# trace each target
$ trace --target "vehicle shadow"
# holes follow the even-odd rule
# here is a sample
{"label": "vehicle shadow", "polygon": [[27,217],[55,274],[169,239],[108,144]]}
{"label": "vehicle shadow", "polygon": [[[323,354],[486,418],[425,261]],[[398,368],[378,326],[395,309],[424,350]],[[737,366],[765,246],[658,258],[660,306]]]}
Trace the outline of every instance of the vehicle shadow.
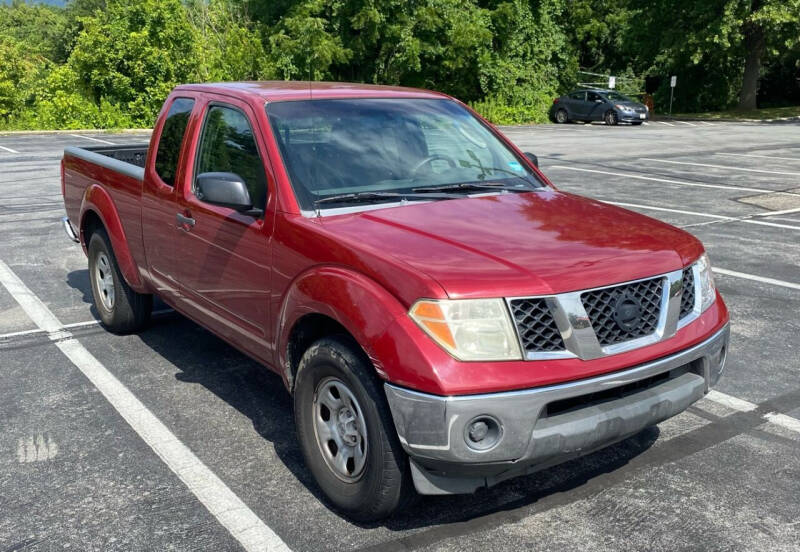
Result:
{"label": "vehicle shadow", "polygon": [[[291,397],[286,391],[281,378],[189,320],[176,313],[154,320],[149,328],[139,334],[141,341],[180,370],[175,377],[182,382],[200,384],[251,420],[254,430],[272,444],[277,455],[292,475],[318,499],[325,502],[310,473],[306,468],[296,438]],[[472,495],[419,497],[406,509],[390,519],[374,524],[354,524],[363,529],[384,527],[392,531],[403,531],[439,525],[464,522],[474,518],[530,506],[549,496],[579,488],[598,476],[618,469],[652,446],[660,432],[654,426],[620,443],[590,455],[530,475],[509,480],[489,489],[482,490]]]}

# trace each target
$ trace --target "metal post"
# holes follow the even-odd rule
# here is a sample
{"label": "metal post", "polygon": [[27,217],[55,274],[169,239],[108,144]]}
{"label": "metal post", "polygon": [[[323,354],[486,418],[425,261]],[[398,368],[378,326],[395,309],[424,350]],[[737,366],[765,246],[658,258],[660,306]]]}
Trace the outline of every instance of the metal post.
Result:
{"label": "metal post", "polygon": [[672,111],[673,97],[674,91],[674,87],[671,87],[670,90],[671,90],[670,99],[669,114],[671,117]]}

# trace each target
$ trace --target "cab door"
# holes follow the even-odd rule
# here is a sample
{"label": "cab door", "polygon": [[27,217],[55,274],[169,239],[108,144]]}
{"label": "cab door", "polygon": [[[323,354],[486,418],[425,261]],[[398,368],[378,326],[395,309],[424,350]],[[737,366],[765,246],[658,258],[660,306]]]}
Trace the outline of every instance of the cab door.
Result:
{"label": "cab door", "polygon": [[175,213],[178,193],[176,188],[182,177],[183,158],[189,148],[185,138],[192,113],[196,105],[196,98],[177,96],[167,102],[161,127],[153,130],[159,142],[151,144],[151,152],[146,164],[141,203],[142,238],[150,279],[159,295],[169,302],[176,300],[178,293],[178,287],[174,272],[176,230],[175,225]]}
{"label": "cab door", "polygon": [[[191,162],[186,164],[187,171],[173,216],[177,228],[175,273],[181,289],[180,305],[185,313],[231,342],[266,362],[271,361],[266,338],[271,280],[271,241],[274,219],[274,181],[268,163],[257,120],[246,103],[226,97],[222,99],[210,98],[205,104]],[[198,197],[195,184],[197,175],[211,172],[235,173],[245,181],[254,208],[263,209],[263,214],[255,216],[240,213],[230,208],[209,204]]]}

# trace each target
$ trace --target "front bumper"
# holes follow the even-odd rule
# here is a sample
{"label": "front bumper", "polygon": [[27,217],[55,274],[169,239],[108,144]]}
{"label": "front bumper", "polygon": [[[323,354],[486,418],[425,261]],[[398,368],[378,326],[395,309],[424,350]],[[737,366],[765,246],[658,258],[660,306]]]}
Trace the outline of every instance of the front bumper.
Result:
{"label": "front bumper", "polygon": [[[480,487],[487,487],[514,476],[530,473],[601,448],[626,438],[681,412],[704,395],[718,380],[723,370],[729,341],[729,328],[727,324],[710,338],[675,354],[628,369],[588,379],[518,391],[488,394],[444,397],[409,390],[386,383],[385,390],[400,441],[411,459],[412,474],[416,488],[422,494],[470,493]],[[470,425],[477,418],[496,421],[499,430],[488,434],[497,440],[490,447],[469,440]]]}
{"label": "front bumper", "polygon": [[621,122],[626,122],[630,123],[637,122],[644,122],[649,120],[649,113],[644,113],[644,118],[642,118],[640,113],[635,113],[620,111],[618,109],[618,120]]}

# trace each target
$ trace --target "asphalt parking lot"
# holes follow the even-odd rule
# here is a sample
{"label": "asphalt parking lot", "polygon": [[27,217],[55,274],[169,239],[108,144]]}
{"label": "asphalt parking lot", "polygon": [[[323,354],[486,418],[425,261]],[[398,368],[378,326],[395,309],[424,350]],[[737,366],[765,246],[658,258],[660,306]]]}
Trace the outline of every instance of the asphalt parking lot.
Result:
{"label": "asphalt parking lot", "polygon": [[[63,235],[58,163],[64,146],[146,142],[148,134],[53,134],[0,136],[0,399],[0,550],[241,550],[241,542],[219,520],[221,515],[242,509],[252,524],[241,529],[261,535],[249,549],[267,545],[295,550],[651,550],[800,550],[800,167],[800,124],[668,122],[641,126],[551,125],[502,129],[524,150],[538,154],[543,172],[562,190],[619,204],[686,229],[704,241],[732,316],[731,348],[725,373],[716,390],[683,414],[608,449],[528,477],[516,479],[469,496],[423,498],[397,517],[376,525],[353,525],[323,505],[296,443],[290,400],[278,379],[195,324],[167,310],[143,334],[119,337],[107,333],[95,322],[84,254]],[[96,374],[108,372],[221,482],[240,506],[211,511],[196,487],[190,487],[133,428],[68,353],[76,342],[95,359]]]}

